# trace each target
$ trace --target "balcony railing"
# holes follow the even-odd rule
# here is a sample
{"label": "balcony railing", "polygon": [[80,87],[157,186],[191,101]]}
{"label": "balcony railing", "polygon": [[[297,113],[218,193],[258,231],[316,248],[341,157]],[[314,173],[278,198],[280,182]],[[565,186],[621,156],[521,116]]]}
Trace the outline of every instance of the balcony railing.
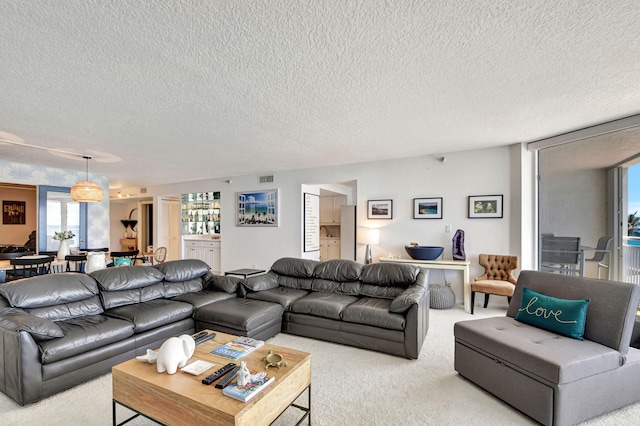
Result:
{"label": "balcony railing", "polygon": [[622,249],[623,253],[622,272],[622,281],[640,285],[640,237],[624,237],[624,241]]}

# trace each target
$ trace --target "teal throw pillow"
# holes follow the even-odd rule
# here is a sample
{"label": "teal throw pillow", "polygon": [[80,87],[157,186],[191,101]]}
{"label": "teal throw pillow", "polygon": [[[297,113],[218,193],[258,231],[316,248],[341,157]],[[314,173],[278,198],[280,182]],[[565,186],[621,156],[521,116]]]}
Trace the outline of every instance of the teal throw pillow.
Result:
{"label": "teal throw pillow", "polygon": [[525,287],[522,294],[521,304],[515,319],[522,322],[575,339],[583,340],[583,336],[586,322],[586,312],[591,299],[574,300],[561,299],[535,292]]}
{"label": "teal throw pillow", "polygon": [[127,258],[115,258],[113,264],[114,262],[114,266],[118,266],[131,265],[131,259]]}

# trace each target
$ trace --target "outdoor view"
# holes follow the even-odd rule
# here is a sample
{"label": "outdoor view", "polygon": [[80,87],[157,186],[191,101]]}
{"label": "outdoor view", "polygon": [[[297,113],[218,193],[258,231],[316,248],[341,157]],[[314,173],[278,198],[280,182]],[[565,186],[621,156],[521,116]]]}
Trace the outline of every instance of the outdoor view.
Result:
{"label": "outdoor view", "polygon": [[627,195],[628,205],[628,235],[632,237],[639,237],[638,241],[629,240],[629,245],[640,245],[640,162],[639,163],[628,168],[628,191]]}

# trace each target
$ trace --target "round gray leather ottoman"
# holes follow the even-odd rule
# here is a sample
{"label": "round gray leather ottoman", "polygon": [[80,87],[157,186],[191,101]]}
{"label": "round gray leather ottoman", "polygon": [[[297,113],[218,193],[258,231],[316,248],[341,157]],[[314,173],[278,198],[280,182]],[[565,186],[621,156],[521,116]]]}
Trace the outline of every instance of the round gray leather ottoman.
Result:
{"label": "round gray leather ottoman", "polygon": [[448,309],[452,308],[455,304],[455,295],[453,291],[449,285],[429,284],[430,296],[430,308],[437,309]]}

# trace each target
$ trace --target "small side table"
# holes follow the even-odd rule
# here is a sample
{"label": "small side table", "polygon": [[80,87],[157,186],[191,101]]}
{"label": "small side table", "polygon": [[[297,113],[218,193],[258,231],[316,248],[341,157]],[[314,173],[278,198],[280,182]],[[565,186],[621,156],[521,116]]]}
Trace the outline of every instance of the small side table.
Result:
{"label": "small side table", "polygon": [[259,269],[241,268],[243,269],[239,269],[225,272],[225,276],[228,275],[234,275],[241,276],[246,279],[249,276],[260,274],[265,272],[267,271]]}

